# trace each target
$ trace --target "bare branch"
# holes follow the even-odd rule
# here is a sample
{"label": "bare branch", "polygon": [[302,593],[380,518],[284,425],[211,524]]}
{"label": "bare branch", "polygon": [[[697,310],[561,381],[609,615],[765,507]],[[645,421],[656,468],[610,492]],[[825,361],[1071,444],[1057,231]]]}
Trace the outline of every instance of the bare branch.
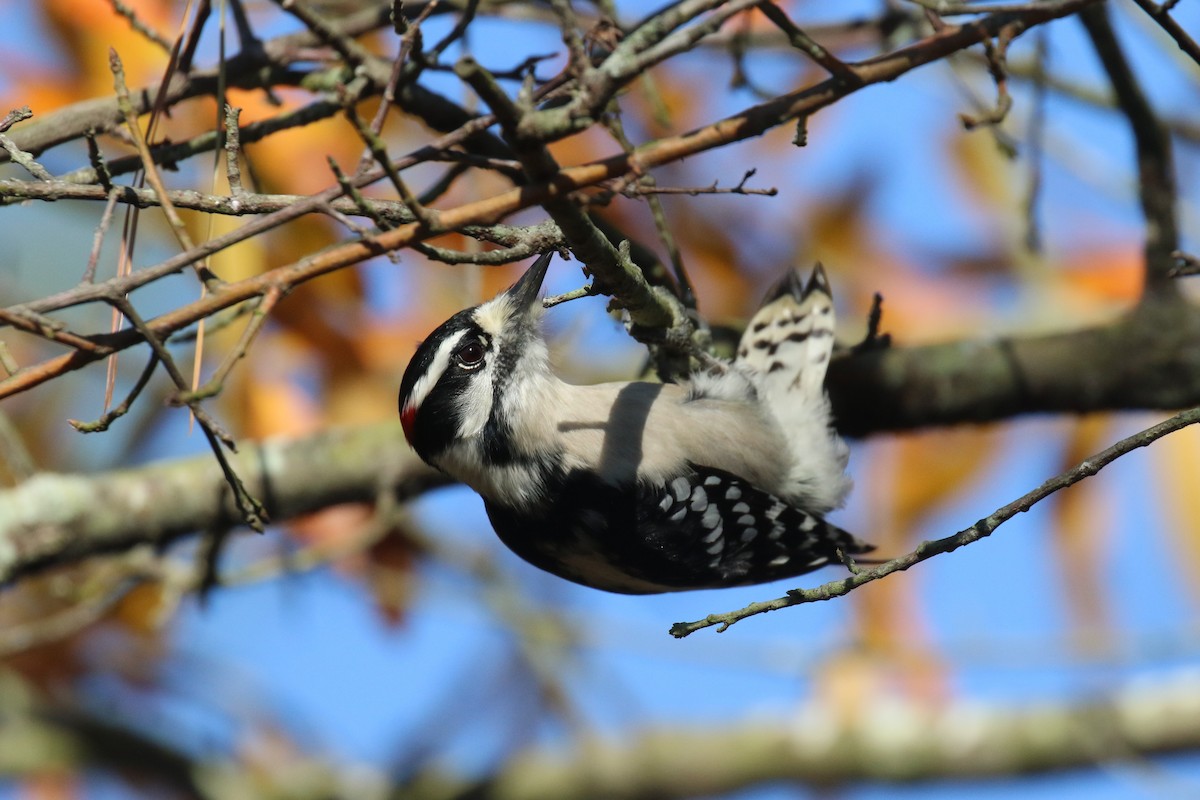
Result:
{"label": "bare branch", "polygon": [[1171,3],[1161,5],[1151,0],[1133,0],[1137,5],[1166,31],[1175,41],[1179,48],[1198,64],[1200,64],[1200,46],[1179,24],[1170,14]]}
{"label": "bare branch", "polygon": [[1125,114],[1133,133],[1138,169],[1139,195],[1145,223],[1144,248],[1146,276],[1145,294],[1147,300],[1174,301],[1179,299],[1178,285],[1169,277],[1175,261],[1172,255],[1179,247],[1177,214],[1178,200],[1171,141],[1133,73],[1113,30],[1106,4],[1097,4],[1081,11],[1080,17],[1113,87],[1120,110]]}
{"label": "bare branch", "polygon": [[752,604],[736,611],[710,615],[701,621],[675,623],[669,632],[678,639],[705,628],[718,625],[718,632],[722,632],[740,620],[759,614],[803,604],[822,601],[842,596],[861,586],[900,571],[906,570],[935,556],[950,552],[990,535],[1001,525],[1019,513],[1025,512],[1047,497],[1096,474],[1106,466],[1127,453],[1150,444],[1171,433],[1200,422],[1200,406],[1180,413],[1158,424],[1122,440],[1047,481],[967,528],[943,539],[925,541],[909,553],[867,570],[861,570],[844,579],[832,581],[812,589],[793,589],[781,598]]}
{"label": "bare branch", "polygon": [[[98,553],[121,552],[143,543],[157,547],[185,535],[239,523],[241,514],[224,487],[227,479],[210,456],[201,456],[97,475],[38,474],[19,486],[0,492],[0,587],[38,569],[70,563]],[[401,501],[431,487],[446,484],[446,479],[419,461],[404,445],[400,423],[330,431],[306,438],[247,443],[229,461],[263,503],[272,519],[284,520],[338,503],[372,501],[379,490],[380,475],[396,476],[392,485]]]}

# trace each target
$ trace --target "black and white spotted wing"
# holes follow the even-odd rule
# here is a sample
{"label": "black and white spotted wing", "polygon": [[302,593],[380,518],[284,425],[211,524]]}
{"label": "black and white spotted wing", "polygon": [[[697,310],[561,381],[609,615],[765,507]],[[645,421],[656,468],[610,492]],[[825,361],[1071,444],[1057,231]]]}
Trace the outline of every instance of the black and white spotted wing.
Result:
{"label": "black and white spotted wing", "polygon": [[665,486],[643,491],[637,518],[643,538],[662,549],[661,554],[673,562],[678,573],[690,575],[697,583],[722,586],[758,583],[808,573],[838,559],[838,548],[849,556],[869,552],[875,548],[817,516],[789,504],[730,473],[711,468],[697,467],[694,473],[676,478]]}

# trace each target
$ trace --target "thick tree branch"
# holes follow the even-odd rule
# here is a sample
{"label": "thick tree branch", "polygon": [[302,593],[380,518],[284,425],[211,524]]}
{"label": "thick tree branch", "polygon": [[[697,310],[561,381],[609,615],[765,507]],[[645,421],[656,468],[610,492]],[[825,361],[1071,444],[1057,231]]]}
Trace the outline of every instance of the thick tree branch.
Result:
{"label": "thick tree branch", "polygon": [[[842,431],[855,435],[912,428],[992,420],[1028,413],[1178,408],[1200,403],[1200,312],[1173,305],[1151,311],[1144,308],[1112,326],[1050,336],[996,341],[973,341],[869,351],[835,361],[830,376],[835,415]],[[93,552],[117,550],[236,522],[235,508],[220,493],[221,473],[208,458],[162,463],[148,468],[100,476],[44,475],[0,494],[0,584],[39,565],[77,560]],[[339,502],[372,502],[378,491],[378,477],[394,463],[421,488],[445,480],[414,461],[396,424],[388,423],[287,442],[242,445],[245,452],[231,461],[277,522]],[[1135,347],[1145,357],[1113,360],[1112,352],[1126,352]],[[145,506],[135,499],[149,496],[162,500]]]}
{"label": "thick tree branch", "polygon": [[[42,473],[0,494],[0,587],[35,569],[76,561],[97,553],[123,551],[141,544],[160,546],[188,533],[237,525],[242,519],[219,466],[208,455],[93,476]],[[402,499],[447,481],[422,463],[405,445],[399,423],[332,431],[305,438],[243,445],[239,454],[228,457],[252,493],[261,499],[271,519],[282,521],[341,502],[374,502],[380,491],[394,486]]]}
{"label": "thick tree branch", "polygon": [[661,727],[628,736],[586,739],[570,751],[533,749],[518,753],[487,779],[471,782],[441,771],[428,771],[381,795],[388,779],[360,765],[349,771],[318,757],[293,756],[288,769],[265,770],[236,758],[203,760],[170,749],[158,739],[122,726],[122,720],[40,707],[10,686],[0,698],[8,701],[9,725],[0,726],[0,777],[16,777],[72,768],[115,769],[164,782],[189,797],[195,775],[205,775],[206,796],[307,798],[401,796],[418,800],[639,800],[650,797],[670,800],[723,794],[784,781],[820,788],[872,781],[908,784],[954,780],[1014,778],[1091,767],[1099,763],[1193,751],[1200,747],[1200,686],[1193,672],[1183,671],[1118,687],[1097,698],[1002,707],[978,702],[952,701],[935,707],[895,700],[850,718],[814,702],[785,717],[760,717],[736,725]]}
{"label": "thick tree branch", "polygon": [[[570,754],[537,750],[520,754],[487,781],[473,787],[469,796],[494,800],[610,800],[714,796],[771,782],[792,781],[820,788],[864,781],[898,783],[1006,777],[1046,773],[1139,756],[1186,751],[1200,747],[1200,688],[1194,675],[1182,673],[1172,679],[1129,686],[1092,702],[1050,703],[1013,708],[951,703],[940,709],[892,703],[854,719],[840,719],[831,711],[816,705],[801,709],[793,719],[756,719],[748,723],[709,730],[695,727],[657,729],[634,736],[587,741]],[[462,797],[463,785],[432,774],[413,787],[412,796],[428,798]]]}
{"label": "thick tree branch", "polygon": [[1028,413],[1060,413],[1144,409],[1175,409],[1200,404],[1200,352],[1194,345],[1200,338],[1200,310],[1183,303],[1141,305],[1129,314],[1106,325],[1071,332],[871,350],[834,360],[827,380],[840,430],[848,435],[997,420]]}

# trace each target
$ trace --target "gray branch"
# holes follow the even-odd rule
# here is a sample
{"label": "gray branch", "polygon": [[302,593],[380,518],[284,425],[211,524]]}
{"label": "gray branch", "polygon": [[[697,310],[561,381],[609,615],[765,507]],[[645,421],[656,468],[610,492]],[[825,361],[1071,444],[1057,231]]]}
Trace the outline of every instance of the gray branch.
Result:
{"label": "gray branch", "polygon": [[[841,719],[833,710],[812,705],[791,719],[763,720],[718,728],[663,728],[633,736],[593,741],[569,754],[540,751],[520,754],[470,795],[494,800],[678,798],[716,795],[777,781],[794,781],[819,787],[874,780],[890,784],[1036,774],[1092,766],[1099,762],[1200,748],[1200,680],[1181,673],[1176,679],[1124,688],[1096,702],[1052,703],[1015,708],[953,703],[937,711],[917,704],[869,711],[856,719]],[[456,796],[463,786],[430,781],[412,796],[431,798]]]}
{"label": "gray branch", "polygon": [[[0,494],[0,587],[39,568],[81,560],[93,554],[123,551],[143,544],[162,545],[189,533],[235,527],[241,518],[218,464],[206,455],[95,475],[41,473]],[[355,501],[372,502],[384,491],[393,491],[403,500],[447,480],[419,461],[405,443],[398,422],[322,433],[305,438],[246,444],[230,460],[252,493],[262,500],[271,519],[278,522],[336,504]]]}
{"label": "gray branch", "polygon": [[1109,325],[1047,335],[973,340],[913,347],[897,347],[858,354],[833,361],[828,381],[839,429],[850,435],[999,420],[1023,414],[1132,410],[1171,410],[1200,404],[1200,320],[1198,309],[1183,301],[1172,299],[1145,303]]}

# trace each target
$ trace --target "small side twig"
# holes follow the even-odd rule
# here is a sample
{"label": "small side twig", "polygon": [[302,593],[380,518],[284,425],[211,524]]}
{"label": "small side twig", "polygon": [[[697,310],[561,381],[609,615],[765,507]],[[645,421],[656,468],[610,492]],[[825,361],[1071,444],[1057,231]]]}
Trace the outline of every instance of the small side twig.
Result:
{"label": "small side twig", "polygon": [[[194,249],[194,244],[168,193],[141,129],[127,86],[123,64],[115,49],[109,48],[110,68],[113,74],[119,107],[129,133],[141,158],[146,178],[159,197],[162,209],[182,249],[189,251]],[[196,275],[207,288],[213,290],[221,283],[200,261],[193,264]]]}
{"label": "small side twig", "polygon": [[[234,470],[223,448],[236,452],[236,443],[204,409],[198,400],[184,400],[206,437],[225,478],[234,495],[235,501],[245,523],[253,529],[260,532],[264,529],[267,517],[264,505],[254,497]],[[146,323],[126,297],[108,298],[148,344],[161,362],[179,391],[186,394],[190,389],[189,384],[160,338]]]}
{"label": "small side twig", "polygon": [[19,164],[38,180],[53,181],[53,177],[31,154],[22,150],[9,138],[3,134],[17,123],[31,118],[33,114],[28,106],[24,106],[9,111],[0,122],[0,144],[13,162]]}
{"label": "small side twig", "polygon": [[[374,203],[366,198],[361,191],[340,167],[332,156],[327,156],[327,162],[336,179],[344,192],[362,215],[372,220],[380,230],[389,230],[395,227],[392,222],[382,215]],[[407,218],[404,222],[412,221]]]}
{"label": "small side twig", "polygon": [[679,639],[706,627],[718,626],[717,631],[721,633],[740,620],[762,613],[843,596],[863,585],[910,568],[935,556],[947,553],[991,535],[999,526],[1057,492],[1096,474],[1106,466],[1127,453],[1150,444],[1171,433],[1200,422],[1200,406],[1182,412],[1158,424],[1125,438],[1069,469],[1049,479],[1036,488],[958,533],[941,539],[924,541],[911,552],[867,570],[861,570],[848,577],[828,582],[812,589],[790,589],[784,597],[752,604],[736,611],[710,615],[702,620],[676,623],[670,628],[670,634]]}
{"label": "small side twig", "polygon": [[97,181],[107,193],[113,190],[112,174],[96,139],[96,132],[93,128],[84,134],[88,152],[89,162],[95,174]]}
{"label": "small side twig", "polygon": [[240,161],[241,155],[239,117],[242,109],[226,103],[225,110],[225,140],[224,147],[226,155],[226,170],[230,193],[235,196],[243,195],[245,191],[242,183]]}
{"label": "small side twig", "polygon": [[93,238],[93,242],[88,261],[81,282],[87,284],[93,283],[97,269],[100,253],[105,236],[111,224],[119,195],[115,189],[110,191],[102,214]]}
{"label": "small side twig", "polygon": [[997,95],[995,107],[991,110],[979,115],[960,114],[959,118],[965,129],[969,131],[982,126],[997,126],[1005,120],[1012,106],[1012,99],[1007,87],[1007,77],[1006,54],[1011,35],[1003,30],[994,42],[987,38],[982,42],[989,73],[996,87]]}
{"label": "small side twig", "polygon": [[862,340],[849,348],[850,352],[855,354],[873,350],[884,349],[891,346],[892,341],[890,333],[881,333],[883,295],[877,292],[873,296],[867,319],[867,330]]}
{"label": "small side twig", "polygon": [[[680,300],[687,308],[696,309],[696,300],[695,293],[684,264],[682,254],[666,219],[666,211],[659,195],[671,192],[659,192],[655,177],[649,173],[640,173],[632,177],[631,183],[625,188],[627,196],[640,195],[646,197],[659,239],[667,253],[674,274]],[[618,105],[615,101],[609,113],[605,115],[606,126],[625,152],[631,154],[637,149],[626,133]]]}
{"label": "small side twig", "polygon": [[217,395],[223,390],[226,379],[236,364],[245,357],[251,344],[261,330],[273,308],[283,296],[283,291],[277,287],[272,287],[264,295],[254,310],[239,340],[215,371],[212,377],[203,385],[191,391],[177,394],[174,401],[190,405],[203,399]]}
{"label": "small side twig", "polygon": [[1137,5],[1173,38],[1180,49],[1199,65],[1200,63],[1200,45],[1179,24],[1169,13],[1175,3],[1169,2],[1161,5],[1151,0],[1133,0]]}
{"label": "small side twig", "polygon": [[720,187],[718,179],[707,187],[667,187],[647,186],[636,184],[626,187],[622,193],[626,195],[680,195],[695,196],[711,194],[730,194],[750,196],[764,196],[773,197],[778,195],[778,189],[774,187],[759,189],[746,187],[747,180],[756,174],[756,168],[747,171],[737,185],[732,187]]}
{"label": "small side twig", "polygon": [[544,297],[542,302],[544,308],[550,308],[557,305],[574,300],[595,295],[596,293],[591,284],[557,295]]}
{"label": "small side twig", "polygon": [[313,10],[305,3],[298,0],[273,0],[276,4],[299,20],[316,36],[335,50],[348,63],[355,66],[363,65],[372,59],[372,55],[367,49],[352,38],[345,35],[323,15]]}
{"label": "small side twig", "polygon": [[149,26],[139,18],[134,10],[120,0],[109,0],[116,13],[126,19],[132,29],[157,46],[169,55],[173,50],[173,43]]}
{"label": "small side twig", "polygon": [[104,413],[100,418],[91,422],[85,422],[73,419],[68,419],[68,423],[78,432],[86,434],[106,431],[114,421],[125,415],[148,382],[159,362],[159,356],[155,353],[151,353],[149,360],[136,382],[124,400],[117,406]]}
{"label": "small side twig", "polygon": [[345,114],[367,145],[373,157],[383,169],[397,191],[401,200],[417,221],[429,231],[441,231],[442,227],[438,212],[423,205],[406,184],[387,152],[386,145],[380,136],[366,125],[358,114],[352,102],[346,102]]}
{"label": "small side twig", "polygon": [[31,109],[26,105],[9,111],[0,121],[0,133],[6,132],[14,125],[19,122],[32,118],[33,115]]}
{"label": "small side twig", "polygon": [[112,352],[112,348],[70,331],[63,323],[32,311],[26,310],[0,309],[0,325],[6,325],[40,337],[102,358]]}
{"label": "small side twig", "polygon": [[783,10],[772,2],[764,2],[757,7],[788,39],[791,46],[803,52],[835,78],[853,85],[859,84],[863,81],[854,68],[834,56],[796,25]]}

